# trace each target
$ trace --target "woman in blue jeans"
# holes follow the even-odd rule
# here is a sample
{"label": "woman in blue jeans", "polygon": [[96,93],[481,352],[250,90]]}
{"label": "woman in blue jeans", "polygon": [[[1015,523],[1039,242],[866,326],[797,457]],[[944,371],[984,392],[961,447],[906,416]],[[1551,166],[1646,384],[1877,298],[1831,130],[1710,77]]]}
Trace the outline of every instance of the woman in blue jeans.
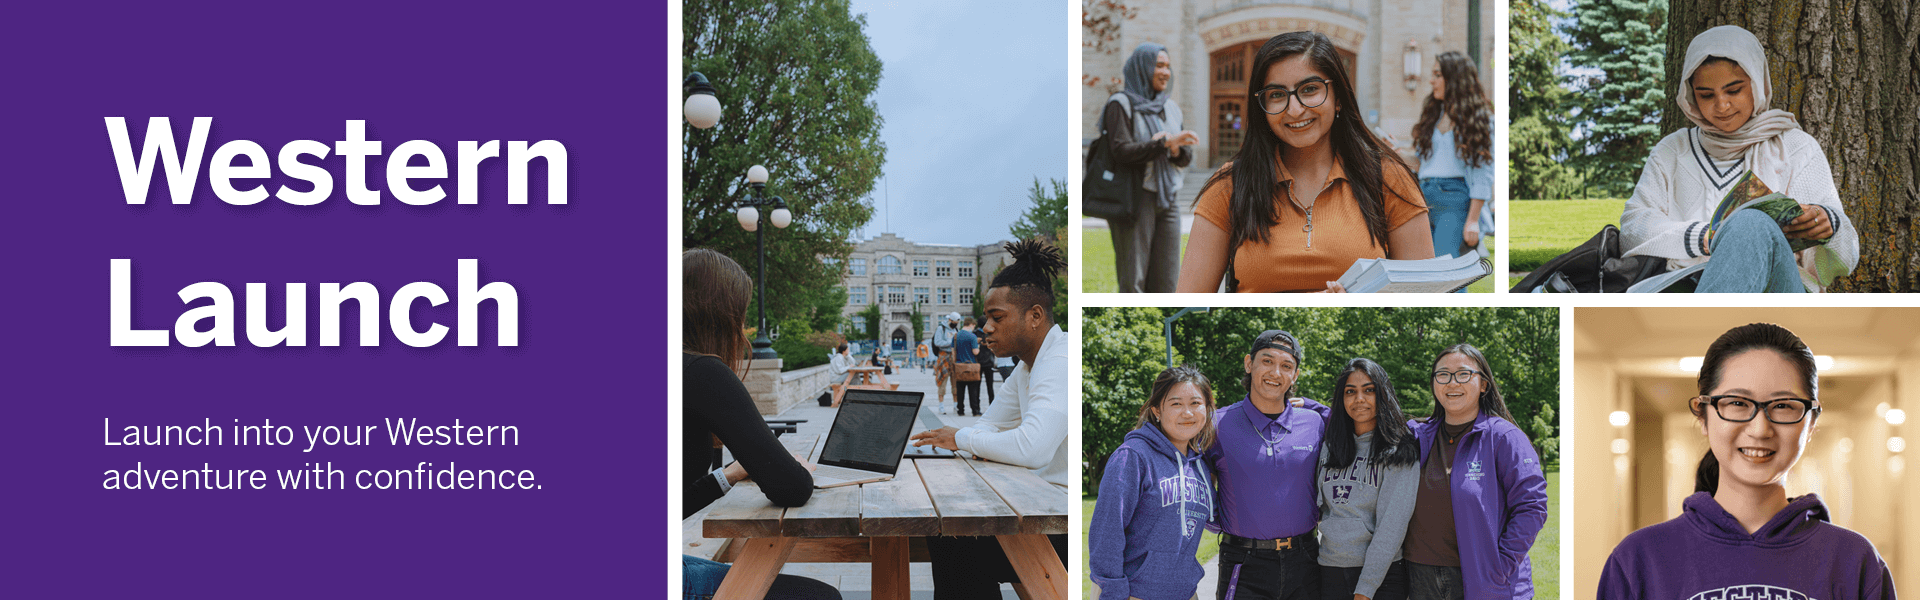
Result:
{"label": "woman in blue jeans", "polygon": [[1421,190],[1427,201],[1435,256],[1448,255],[1459,256],[1480,244],[1479,216],[1493,189],[1491,106],[1478,80],[1474,63],[1461,52],[1447,52],[1438,56],[1432,82],[1432,93],[1414,130],[1415,148],[1421,160],[1419,171]]}
{"label": "woman in blue jeans", "polygon": [[[1840,199],[1827,157],[1815,138],[1801,129],[1794,114],[1770,106],[1772,91],[1766,52],[1756,36],[1737,26],[1719,26],[1698,34],[1687,47],[1677,104],[1694,127],[1675,131],[1656,144],[1624,209],[1620,225],[1623,254],[1666,258],[1670,270],[1705,264],[1695,292],[1819,292],[1858,265],[1860,241]],[[1775,191],[1799,204],[1801,216],[1781,224],[1756,209],[1735,210],[1748,199],[1761,197]],[[1795,253],[1791,242],[1802,240],[1818,243]]]}

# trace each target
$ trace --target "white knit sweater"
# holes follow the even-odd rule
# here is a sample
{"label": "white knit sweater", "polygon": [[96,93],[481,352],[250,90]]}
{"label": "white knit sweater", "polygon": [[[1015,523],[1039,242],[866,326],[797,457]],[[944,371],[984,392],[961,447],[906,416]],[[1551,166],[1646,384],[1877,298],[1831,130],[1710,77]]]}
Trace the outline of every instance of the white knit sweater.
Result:
{"label": "white knit sweater", "polygon": [[[1700,244],[1717,205],[1740,175],[1750,170],[1744,159],[1716,160],[1699,145],[1699,128],[1687,128],[1668,135],[1656,145],[1645,164],[1642,175],[1624,209],[1621,226],[1625,254],[1666,257],[1672,270],[1707,261]],[[1805,250],[1797,256],[1803,282],[1810,291],[1820,291],[1836,276],[1851,272],[1859,259],[1858,235],[1842,207],[1828,161],[1815,138],[1797,128],[1782,134],[1791,174],[1786,182],[1761,179],[1770,188],[1802,204],[1818,205],[1828,209],[1835,234],[1825,245]]]}

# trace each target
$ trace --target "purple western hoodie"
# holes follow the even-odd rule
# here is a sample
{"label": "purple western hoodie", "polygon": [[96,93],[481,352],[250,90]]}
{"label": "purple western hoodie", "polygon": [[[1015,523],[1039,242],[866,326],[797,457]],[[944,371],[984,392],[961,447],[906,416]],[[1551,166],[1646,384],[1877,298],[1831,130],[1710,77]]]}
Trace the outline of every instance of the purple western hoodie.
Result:
{"label": "purple western hoodie", "polygon": [[1750,533],[1705,491],[1687,497],[1682,516],[1632,532],[1616,547],[1605,565],[1597,596],[1602,599],[1654,598],[1691,599],[1750,598],[1810,600],[1894,599],[1895,593],[1889,570],[1869,540],[1859,534],[1830,523],[1825,506],[1814,493],[1796,498],[1754,533]]}
{"label": "purple western hoodie", "polygon": [[1161,430],[1150,424],[1132,431],[1107,462],[1089,529],[1089,556],[1092,581],[1100,587],[1102,600],[1124,600],[1130,597],[1146,600],[1186,600],[1194,596],[1204,571],[1195,558],[1204,528],[1211,517],[1212,495],[1207,466],[1197,451],[1181,457]]}
{"label": "purple western hoodie", "polygon": [[[1533,598],[1530,562],[1527,555],[1548,515],[1546,483],[1538,458],[1525,434],[1514,424],[1483,412],[1457,443],[1451,478],[1451,498],[1466,596],[1469,600]],[[1410,422],[1420,445],[1423,465],[1429,457],[1443,418],[1436,417],[1424,422]]]}

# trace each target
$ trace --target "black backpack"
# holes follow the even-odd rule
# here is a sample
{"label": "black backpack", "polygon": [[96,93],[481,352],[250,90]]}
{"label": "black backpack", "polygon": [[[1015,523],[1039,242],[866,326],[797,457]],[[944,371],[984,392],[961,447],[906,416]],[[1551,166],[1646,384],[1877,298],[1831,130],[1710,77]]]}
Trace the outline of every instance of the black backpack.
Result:
{"label": "black backpack", "polygon": [[[1133,210],[1133,173],[1114,164],[1110,137],[1103,127],[1100,136],[1092,142],[1083,168],[1082,205],[1084,216],[1113,220],[1131,218]],[[1124,93],[1116,93],[1109,99],[1109,104],[1116,101],[1121,103],[1124,112],[1131,118],[1130,101]]]}
{"label": "black backpack", "polygon": [[1609,224],[1585,243],[1546,262],[1510,289],[1509,293],[1592,293],[1597,292],[1620,293],[1639,281],[1664,273],[1667,269],[1666,259],[1652,256],[1621,257],[1620,232],[1616,226]]}

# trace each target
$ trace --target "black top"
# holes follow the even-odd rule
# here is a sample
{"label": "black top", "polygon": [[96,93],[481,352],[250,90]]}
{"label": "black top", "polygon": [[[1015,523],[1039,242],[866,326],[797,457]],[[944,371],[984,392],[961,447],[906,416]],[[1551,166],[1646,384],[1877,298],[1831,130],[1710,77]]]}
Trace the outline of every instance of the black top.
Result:
{"label": "black top", "polygon": [[[1164,155],[1168,157],[1173,166],[1183,168],[1189,165],[1194,156],[1184,145],[1178,153],[1169,155],[1164,143],[1150,139],[1136,139],[1133,129],[1133,119],[1130,113],[1122,109],[1119,102],[1111,100],[1102,112],[1102,126],[1109,138],[1113,157],[1116,162],[1138,168]],[[1177,130],[1168,135],[1179,134]],[[1135,188],[1141,184],[1136,181]]]}
{"label": "black top", "polygon": [[808,501],[813,490],[811,474],[788,453],[769,428],[740,379],[718,358],[683,352],[683,519],[704,508],[722,496],[719,484],[712,472],[712,438],[717,436],[775,506],[785,507],[801,506]]}

